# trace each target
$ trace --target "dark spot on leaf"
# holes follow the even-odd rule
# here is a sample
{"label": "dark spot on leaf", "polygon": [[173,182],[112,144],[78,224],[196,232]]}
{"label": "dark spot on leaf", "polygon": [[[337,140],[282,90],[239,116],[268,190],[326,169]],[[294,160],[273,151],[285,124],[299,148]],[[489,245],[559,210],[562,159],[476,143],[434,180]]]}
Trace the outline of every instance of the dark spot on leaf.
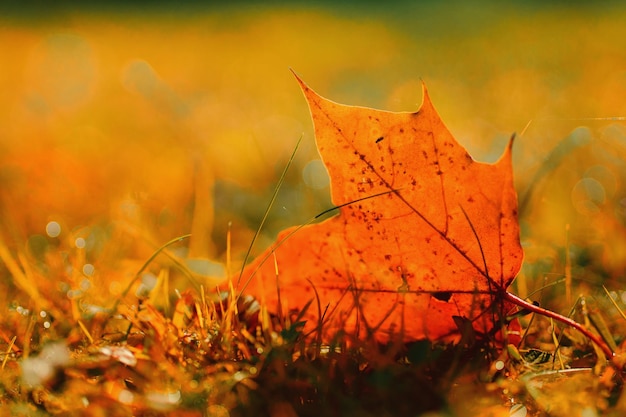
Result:
{"label": "dark spot on leaf", "polygon": [[444,291],[440,292],[434,292],[432,295],[432,296],[440,301],[447,302],[449,301],[452,295],[452,293],[448,291]]}
{"label": "dark spot on leaf", "polygon": [[383,139],[384,141],[384,137],[381,136],[381,138],[380,136],[377,140],[376,138],[376,143],[380,143]]}

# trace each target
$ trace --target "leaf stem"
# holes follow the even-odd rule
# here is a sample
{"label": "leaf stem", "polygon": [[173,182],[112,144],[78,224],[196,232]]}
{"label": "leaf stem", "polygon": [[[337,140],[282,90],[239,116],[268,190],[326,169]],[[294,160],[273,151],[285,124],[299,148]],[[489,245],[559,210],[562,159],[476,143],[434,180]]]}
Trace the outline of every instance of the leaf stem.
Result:
{"label": "leaf stem", "polygon": [[508,301],[535,313],[551,318],[576,329],[598,346],[603,351],[607,358],[612,362],[616,355],[601,338],[594,334],[583,325],[569,318],[531,303],[507,291],[504,291],[503,298]]}

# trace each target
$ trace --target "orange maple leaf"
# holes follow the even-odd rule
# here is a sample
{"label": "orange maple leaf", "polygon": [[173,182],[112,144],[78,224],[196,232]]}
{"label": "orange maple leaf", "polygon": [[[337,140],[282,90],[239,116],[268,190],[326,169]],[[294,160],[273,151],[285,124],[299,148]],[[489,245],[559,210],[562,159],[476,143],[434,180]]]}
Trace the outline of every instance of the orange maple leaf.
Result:
{"label": "orange maple leaf", "polygon": [[[472,323],[476,331],[485,332],[494,328],[494,318],[502,313],[504,293],[518,272],[523,258],[517,219],[517,198],[513,183],[511,155],[512,140],[496,164],[477,163],[448,131],[433,106],[425,88],[423,102],[417,113],[398,113],[337,104],[318,95],[298,78],[311,110],[318,149],[331,177],[332,200],[339,208],[340,214],[321,223],[283,230],[274,246],[247,267],[240,278],[240,288],[264,301],[270,310],[278,311],[280,302],[284,308],[300,309],[313,299],[315,303],[305,312],[306,329],[314,330],[322,322],[324,335],[329,336],[341,330],[363,337],[371,335],[382,342],[400,336],[403,340],[432,339],[451,339],[459,334],[459,317]],[[273,252],[276,258],[277,270],[269,255]]]}

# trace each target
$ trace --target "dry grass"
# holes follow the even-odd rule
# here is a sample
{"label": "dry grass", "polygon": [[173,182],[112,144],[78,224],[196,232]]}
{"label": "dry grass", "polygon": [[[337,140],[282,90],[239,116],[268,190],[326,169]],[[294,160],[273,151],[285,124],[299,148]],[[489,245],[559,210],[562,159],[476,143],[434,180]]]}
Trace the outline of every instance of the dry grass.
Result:
{"label": "dry grass", "polygon": [[[270,315],[257,301],[229,292],[218,294],[201,287],[180,292],[168,289],[167,281],[177,279],[181,265],[162,253],[184,243],[178,238],[158,250],[126,276],[129,290],[107,293],[82,273],[76,275],[54,263],[63,259],[66,267],[82,257],[80,247],[65,253],[64,247],[49,248],[44,263],[34,262],[32,255],[0,246],[8,292],[16,299],[29,300],[23,304],[13,303],[3,316],[0,326],[4,356],[0,376],[0,404],[10,415],[163,416],[312,416],[316,415],[393,416],[417,415],[429,411],[441,414],[468,415],[479,403],[481,412],[495,413],[507,410],[513,404],[524,404],[531,412],[534,406],[518,376],[556,366],[563,360],[569,366],[591,366],[597,363],[590,343],[566,329],[558,329],[546,320],[521,317],[527,345],[554,352],[557,333],[562,339],[557,363],[550,354],[496,348],[498,341],[492,337],[470,334],[458,345],[434,345],[427,341],[404,344],[381,345],[371,341],[358,341],[347,335],[339,335],[333,344],[320,344],[314,335],[303,336],[298,315],[283,318]],[[148,270],[158,271],[155,285],[146,288]],[[609,391],[597,396],[608,405]],[[55,270],[70,285],[60,285]],[[604,380],[606,387],[618,387]]]}

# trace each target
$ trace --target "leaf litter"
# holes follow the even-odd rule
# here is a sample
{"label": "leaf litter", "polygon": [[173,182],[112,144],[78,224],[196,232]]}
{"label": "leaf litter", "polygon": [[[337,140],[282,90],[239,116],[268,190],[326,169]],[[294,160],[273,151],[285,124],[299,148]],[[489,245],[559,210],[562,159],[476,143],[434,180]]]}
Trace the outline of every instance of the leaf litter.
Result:
{"label": "leaf litter", "polygon": [[[393,113],[341,105],[322,98],[300,81],[313,115],[319,148],[332,179],[333,200],[340,214],[321,223],[284,231],[275,245],[220,290],[199,285],[183,262],[165,248],[181,244],[182,237],[161,246],[127,281],[127,287],[115,295],[97,294],[75,276],[70,276],[71,289],[86,287],[76,298],[50,284],[55,273],[62,275],[58,254],[49,254],[47,266],[35,263],[27,254],[0,241],[0,257],[13,285],[29,299],[29,306],[11,305],[0,327],[6,345],[0,381],[0,402],[11,415],[182,415],[194,416],[401,415],[576,415],[620,414],[626,407],[626,399],[621,395],[623,362],[610,331],[601,325],[603,310],[574,309],[575,322],[518,298],[507,291],[519,269],[522,259],[509,145],[496,165],[477,163],[448,133],[425,92],[423,105],[417,113]],[[188,277],[191,289],[176,293],[173,310],[158,304],[157,295],[171,296],[166,286],[171,269]],[[139,290],[148,265],[158,272],[157,285]],[[573,391],[585,389],[584,407],[570,406]],[[83,254],[77,249],[63,252],[62,265]],[[552,318],[566,323],[560,328]]]}

